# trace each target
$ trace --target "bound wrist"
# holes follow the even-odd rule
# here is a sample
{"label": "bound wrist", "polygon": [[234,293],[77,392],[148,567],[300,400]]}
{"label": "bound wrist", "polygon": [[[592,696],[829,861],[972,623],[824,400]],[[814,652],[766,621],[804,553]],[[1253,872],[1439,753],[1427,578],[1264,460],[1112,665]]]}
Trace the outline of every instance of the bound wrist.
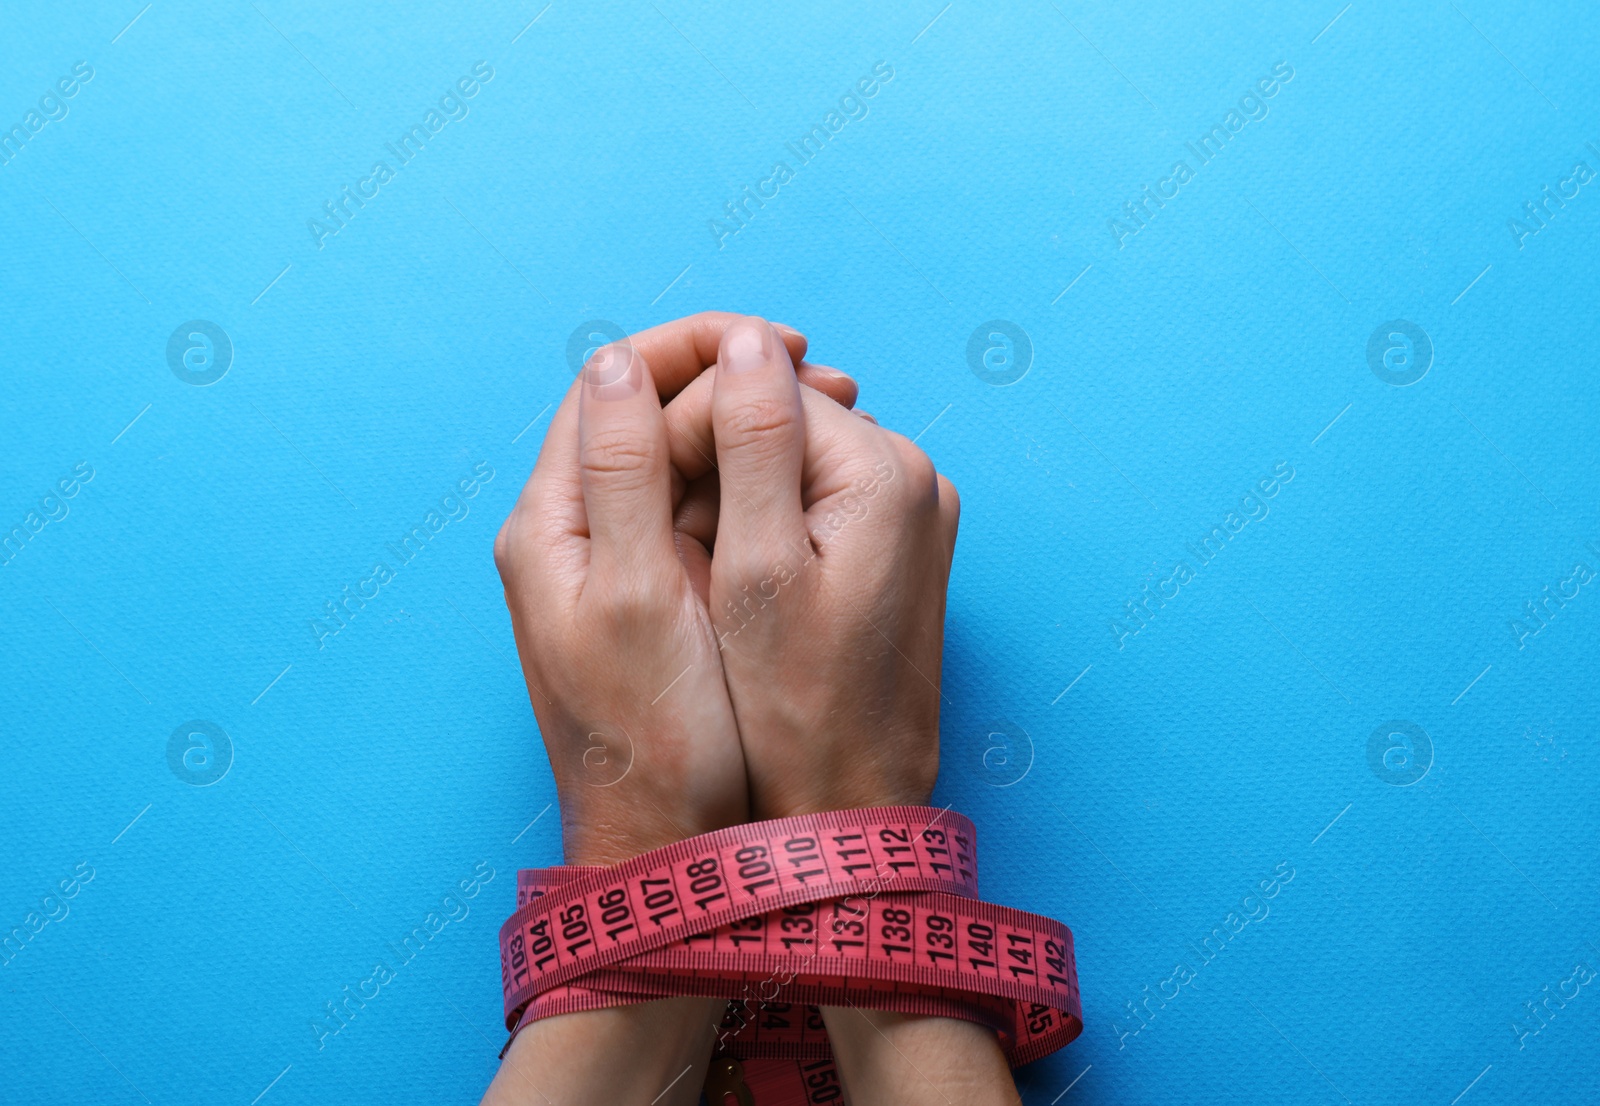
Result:
{"label": "bound wrist", "polygon": [[715,816],[705,812],[666,812],[647,800],[641,800],[642,810],[631,804],[619,812],[606,812],[563,802],[562,811],[564,863],[570,866],[614,866],[641,854],[696,836],[740,823],[745,819]]}

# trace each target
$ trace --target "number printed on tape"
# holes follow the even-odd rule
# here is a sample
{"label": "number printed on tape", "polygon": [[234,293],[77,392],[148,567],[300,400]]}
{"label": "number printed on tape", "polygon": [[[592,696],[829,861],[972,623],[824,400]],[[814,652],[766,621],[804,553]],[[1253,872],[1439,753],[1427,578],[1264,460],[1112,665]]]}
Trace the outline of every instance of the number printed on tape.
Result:
{"label": "number printed on tape", "polygon": [[518,873],[518,910],[501,929],[502,978],[508,1029],[557,1014],[688,993],[730,998],[722,1029],[724,1052],[767,1081],[774,1102],[834,1101],[840,1092],[819,1007],[854,1005],[963,1018],[995,1028],[1012,1063],[1024,1063],[1060,1048],[1082,1031],[1071,932],[1059,922],[977,900],[976,836],[970,821],[932,808],[882,808],[824,814],[735,827],[676,843],[611,868],[553,868]]}

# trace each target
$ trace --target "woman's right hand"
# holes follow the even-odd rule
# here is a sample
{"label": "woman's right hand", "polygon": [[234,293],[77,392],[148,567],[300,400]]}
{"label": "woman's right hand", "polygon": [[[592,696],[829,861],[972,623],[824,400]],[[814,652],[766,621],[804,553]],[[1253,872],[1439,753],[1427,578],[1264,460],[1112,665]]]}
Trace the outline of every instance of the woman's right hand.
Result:
{"label": "woman's right hand", "polygon": [[763,319],[745,317],[724,328],[716,369],[695,381],[666,408],[674,463],[701,496],[715,456],[720,509],[702,512],[700,538],[712,547],[708,596],[750,784],[751,818],[760,819],[867,806],[926,803],[938,772],[939,687],[946,588],[960,513],[955,489],[915,444],[801,385],[780,335]]}
{"label": "woman's right hand", "polygon": [[[711,550],[709,598],[749,778],[752,818],[772,818],[827,810],[928,802],[938,769],[940,678],[945,596],[960,513],[955,488],[913,443],[799,385],[788,354],[767,323],[755,318],[734,322],[724,331],[716,370],[693,383],[666,409],[675,464],[694,482],[679,515]],[[942,1101],[985,1106],[1011,1106],[1019,1101],[995,1033],[983,1026],[957,1019],[902,1014],[854,1006],[821,1008],[848,1100],[878,1106],[915,1106]]]}

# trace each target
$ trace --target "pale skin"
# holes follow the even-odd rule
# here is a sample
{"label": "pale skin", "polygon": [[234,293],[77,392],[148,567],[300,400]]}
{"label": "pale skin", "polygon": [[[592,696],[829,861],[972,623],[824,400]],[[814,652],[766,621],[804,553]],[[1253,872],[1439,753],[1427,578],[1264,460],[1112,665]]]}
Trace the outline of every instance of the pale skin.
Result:
{"label": "pale skin", "polygon": [[[960,510],[955,488],[916,446],[852,408],[857,385],[843,373],[804,362],[805,337],[757,318],[708,312],[655,328],[596,353],[553,417],[537,465],[494,545],[526,680],[557,785],[567,864],[611,864],[686,837],[749,821],[838,809],[927,802],[938,772],[939,688],[945,596]],[[489,1106],[646,1104],[690,1106],[698,1101],[725,1000],[677,998],[539,1020],[518,1035],[483,1100]],[[965,1021],[825,1006],[824,1014],[847,1100],[855,1104],[1014,1104],[1019,1100],[994,1033]]]}

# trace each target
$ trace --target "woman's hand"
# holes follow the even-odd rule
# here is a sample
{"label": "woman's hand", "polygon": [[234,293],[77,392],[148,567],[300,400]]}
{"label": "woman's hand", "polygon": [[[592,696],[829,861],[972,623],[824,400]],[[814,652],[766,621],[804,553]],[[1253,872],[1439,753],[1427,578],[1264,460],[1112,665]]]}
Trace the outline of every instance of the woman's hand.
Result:
{"label": "woman's hand", "polygon": [[[789,353],[768,323],[753,318],[736,321],[724,330],[716,372],[697,379],[666,408],[675,463],[693,483],[680,513],[700,542],[713,546],[708,592],[750,783],[752,817],[765,819],[825,810],[928,802],[938,769],[940,678],[945,596],[960,514],[955,488],[912,442],[801,387]],[[956,1102],[997,1106],[1020,1101],[994,1032],[967,1021],[853,1007],[823,1007],[822,1012],[849,1101],[876,1105]]]}
{"label": "woman's hand", "polygon": [[[554,415],[534,472],[494,545],[529,692],[557,784],[566,858],[572,864],[612,864],[664,844],[747,819],[747,774],[704,589],[709,550],[673,525],[687,485],[671,465],[661,406],[714,361],[721,332],[737,316],[704,314],[651,330],[597,352]],[[652,1102],[675,1106],[697,1100],[723,1000],[679,998],[544,1019],[518,1036],[484,1100],[491,1104]],[[801,377],[836,404],[854,402],[855,384],[840,372],[804,365]],[[782,336],[790,355],[803,357],[806,339],[790,330]]]}
{"label": "woman's hand", "polygon": [[[695,539],[713,547],[709,577],[709,603],[749,781],[752,818],[765,819],[826,810],[927,802],[938,771],[939,688],[945,596],[959,517],[957,491],[916,445],[802,386],[780,333],[759,317],[733,321],[723,332],[717,370],[695,381],[666,408],[675,465],[692,484],[681,515]],[[693,509],[720,491],[720,511]],[[714,455],[718,488],[709,487]]]}
{"label": "woman's hand", "polygon": [[743,758],[706,608],[694,592],[675,546],[672,521],[673,490],[666,431],[656,386],[643,354],[629,343],[616,343],[597,351],[552,422],[536,470],[496,542],[496,552],[533,706],[556,780],[568,864],[613,864],[649,849],[745,820],[748,812]]}

